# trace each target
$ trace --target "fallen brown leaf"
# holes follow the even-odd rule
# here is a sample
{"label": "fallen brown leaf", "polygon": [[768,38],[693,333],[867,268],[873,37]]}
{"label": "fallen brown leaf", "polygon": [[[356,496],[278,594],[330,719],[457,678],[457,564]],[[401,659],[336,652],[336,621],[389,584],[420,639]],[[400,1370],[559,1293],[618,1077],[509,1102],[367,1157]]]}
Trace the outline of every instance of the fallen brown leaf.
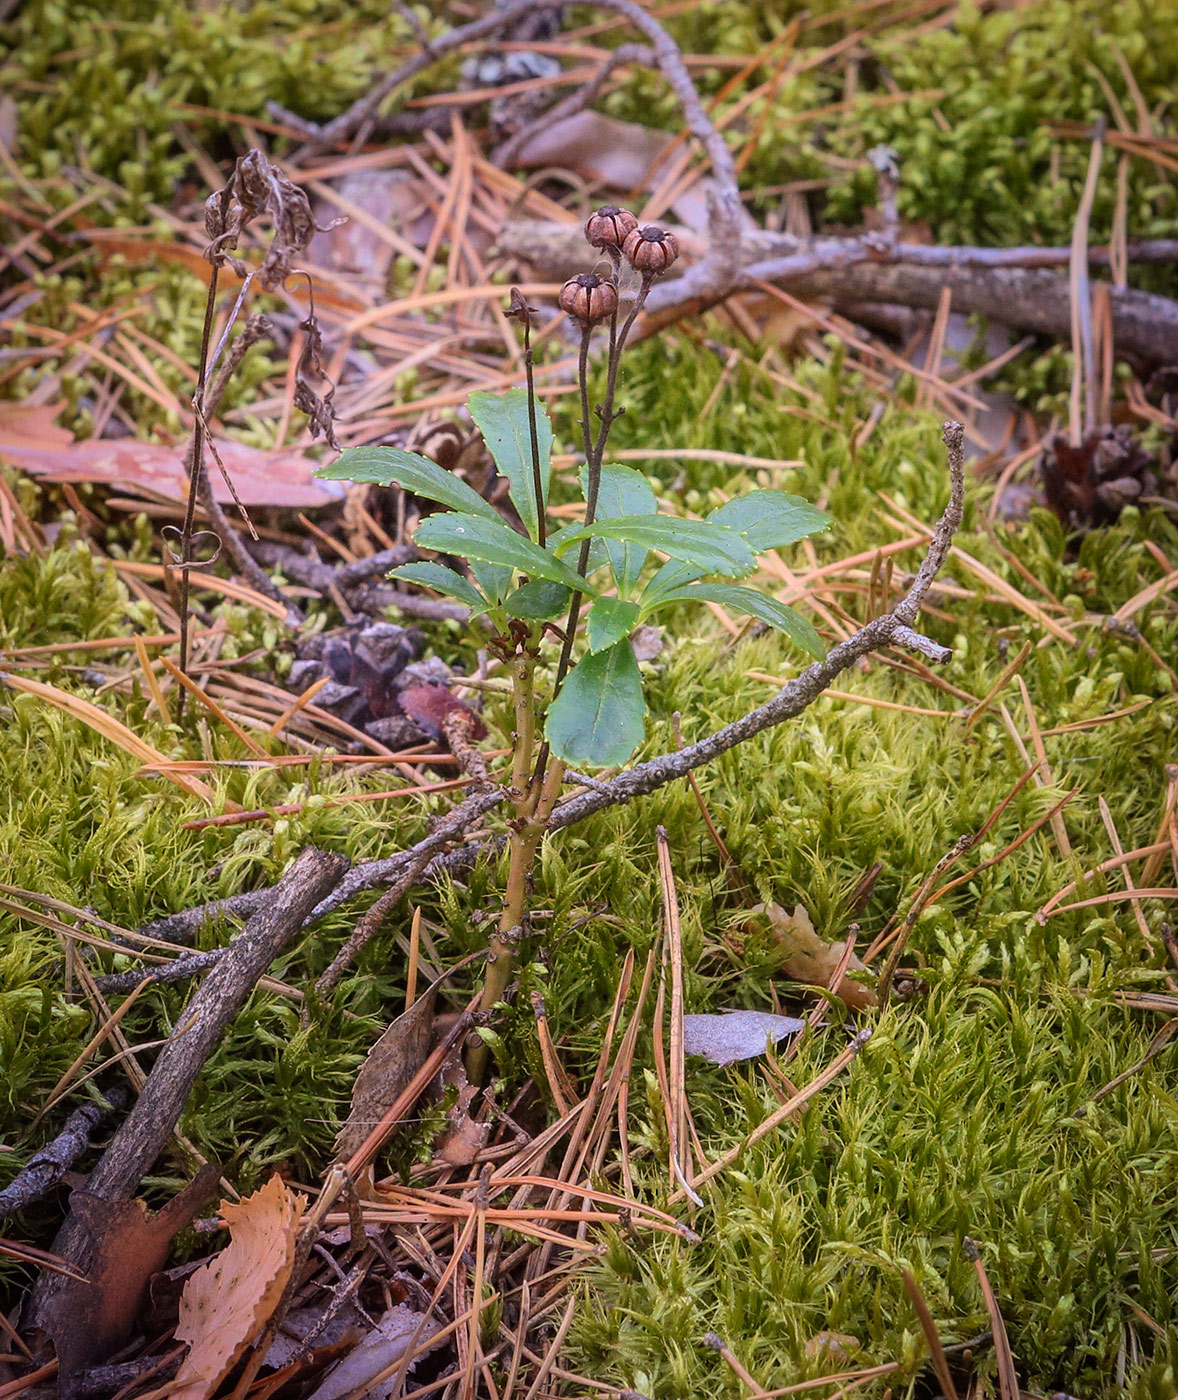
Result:
{"label": "fallen brown leaf", "polygon": [[172,1400],[206,1400],[266,1323],[283,1296],[294,1265],[297,1229],[306,1205],[306,1198],[290,1191],[277,1174],[263,1188],[236,1204],[222,1202],[221,1213],[232,1235],[230,1244],[189,1278],[182,1295],[175,1337],[191,1344],[177,1374]]}
{"label": "fallen brown leaf", "polygon": [[[187,477],[184,467],[185,448],[128,439],[77,440],[55,421],[63,405],[29,405],[5,404],[0,412],[0,456],[32,475],[54,481],[99,482],[138,487],[181,502],[186,497]],[[298,451],[260,448],[218,437],[217,451],[244,505],[299,508],[329,505],[343,497],[342,483],[313,479],[318,461]],[[232,494],[218,473],[212,473],[215,493],[221,502],[232,502]]]}
{"label": "fallen brown leaf", "polygon": [[[783,972],[794,980],[816,986],[828,987],[842,959],[844,950],[842,944],[829,944],[818,935],[805,908],[800,905],[795,906],[792,914],[776,903],[756,906],[751,912],[766,917],[777,945],[779,962]],[[851,1009],[861,1010],[878,1005],[876,993],[870,988],[844,976],[834,991]],[[847,972],[866,971],[866,965],[853,953],[847,965]]]}
{"label": "fallen brown leaf", "polygon": [[374,1126],[398,1097],[423,1063],[429,1051],[434,1025],[435,994],[431,990],[423,995],[389,1026],[373,1046],[358,1074],[353,1089],[349,1117],[335,1140],[336,1159],[346,1161],[362,1146]]}
{"label": "fallen brown leaf", "polygon": [[72,1193],[69,1209],[81,1232],[73,1251],[74,1257],[87,1260],[88,1282],[68,1281],[47,1303],[41,1321],[54,1342],[60,1366],[60,1394],[68,1398],[81,1375],[93,1365],[105,1362],[126,1341],[144,1305],[151,1276],[164,1266],[173,1236],[192,1221],[214,1189],[219,1171],[207,1165],[184,1190],[152,1216],[142,1200],[107,1201],[80,1190]]}

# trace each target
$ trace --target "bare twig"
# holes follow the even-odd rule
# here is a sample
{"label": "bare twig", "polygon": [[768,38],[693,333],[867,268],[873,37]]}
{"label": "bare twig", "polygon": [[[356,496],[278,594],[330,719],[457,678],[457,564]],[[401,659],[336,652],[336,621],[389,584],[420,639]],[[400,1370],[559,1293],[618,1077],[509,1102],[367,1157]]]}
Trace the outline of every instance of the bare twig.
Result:
{"label": "bare twig", "polygon": [[461,838],[488,812],[505,800],[507,794],[501,789],[485,789],[473,793],[440,822],[431,833],[408,852],[402,853],[407,857],[391,888],[371,907],[357,924],[350,937],[316,983],[316,991],[321,996],[328,994],[358,954],[378,931],[388,913],[422,874],[433,858],[452,842]]}
{"label": "bare twig", "polygon": [[[743,219],[736,164],[723,137],[707,115],[676,42],[637,0],[593,0],[594,7],[619,14],[647,38],[654,60],[680,104],[686,126],[705,151],[716,181],[716,191],[710,207],[709,248],[706,256],[680,279],[690,297],[710,294],[717,287],[731,283],[739,260]],[[565,0],[515,0],[466,25],[451,30],[393,72],[385,75],[366,95],[320,129],[296,155],[299,161],[353,137],[373,120],[380,106],[397,88],[451,52],[510,26],[515,20],[562,6]]]}
{"label": "bare twig", "polygon": [[56,1138],[34,1154],[18,1174],[0,1193],[0,1219],[20,1211],[49,1193],[90,1145],[93,1135],[113,1112],[126,1106],[130,1096],[123,1088],[116,1086],[108,1095],[108,1104],[86,1103],[72,1113]]}
{"label": "bare twig", "polygon": [[[256,562],[229,521],[215,494],[207,464],[203,464],[198,479],[198,495],[213,528],[233,559],[235,565],[252,587],[282,604],[287,610],[287,626],[299,626],[303,620],[302,611],[283,595],[270,577]],[[216,413],[229,381],[251,347],[271,334],[271,324],[265,315],[254,315],[249,318],[238,337],[232,344],[224,362],[206,393],[202,411],[206,424]],[[191,457],[185,466],[191,471]]]}

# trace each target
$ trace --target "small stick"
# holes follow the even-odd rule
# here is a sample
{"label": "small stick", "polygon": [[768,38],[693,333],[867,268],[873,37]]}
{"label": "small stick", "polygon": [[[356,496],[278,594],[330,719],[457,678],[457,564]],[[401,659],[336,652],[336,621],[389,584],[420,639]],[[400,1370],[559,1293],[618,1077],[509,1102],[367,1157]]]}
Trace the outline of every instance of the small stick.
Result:
{"label": "small stick", "polygon": [[[719,1335],[713,1332],[708,1332],[703,1339],[706,1345],[716,1350],[743,1384],[748,1388],[752,1396],[762,1398],[769,1395],[739,1361],[729,1347]],[[954,1396],[949,1396],[947,1400],[955,1400]]]}
{"label": "small stick", "polygon": [[1002,1400],[1020,1400],[1019,1384],[1008,1337],[1000,1310],[976,1243],[966,1236],[963,1241],[963,1250],[966,1256],[974,1265],[990,1319],[996,1357],[998,1365],[1000,1391]]}
{"label": "small stick", "polygon": [[58,1136],[33,1155],[23,1169],[0,1193],[0,1220],[20,1211],[49,1193],[90,1145],[92,1137],[112,1113],[126,1105],[129,1100],[127,1090],[117,1086],[107,1095],[108,1103],[105,1107],[95,1103],[83,1104],[70,1115]]}
{"label": "small stick", "polygon": [[903,1281],[929,1346],[931,1360],[943,1393],[945,1400],[958,1400],[957,1393],[934,1319],[917,1281],[913,1274],[906,1267],[902,1272]]}

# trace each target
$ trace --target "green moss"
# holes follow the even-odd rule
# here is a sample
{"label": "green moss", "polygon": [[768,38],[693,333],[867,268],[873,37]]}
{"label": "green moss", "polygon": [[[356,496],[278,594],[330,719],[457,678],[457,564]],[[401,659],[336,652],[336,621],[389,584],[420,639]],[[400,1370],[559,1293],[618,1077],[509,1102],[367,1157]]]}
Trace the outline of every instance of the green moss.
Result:
{"label": "green moss", "polygon": [[[1027,1387],[1169,1399],[1176,1389],[1175,1074],[1170,1049],[1095,1106],[1094,1092],[1141,1057],[1160,1023],[1117,995],[1165,985],[1124,904],[1034,921],[1042,902],[1111,851],[1097,802],[1103,796],[1127,850],[1155,838],[1178,701],[1146,651],[1097,624],[1163,571],[1146,542],[1178,558],[1178,530],[1166,515],[1130,513],[1070,554],[1058,521],[1039,511],[1023,527],[986,526],[987,491],[973,488],[961,546],[1014,587],[1029,590],[1016,561],[1083,617],[1075,649],[1054,641],[953,559],[945,576],[968,595],[941,600],[927,630],[955,650],[944,679],[980,697],[1026,639],[1036,643],[1022,673],[1044,730],[1149,702],[1114,724],[1045,738],[1054,785],[1025,788],[969,862],[987,860],[1074,787],[1063,817],[1075,855],[1064,860],[1047,829],[919,918],[909,948],[926,990],[881,1017],[869,1047],[830,1091],[706,1188],[697,1244],[616,1237],[586,1275],[572,1358],[596,1379],[657,1397],[740,1394],[739,1385],[701,1338],[715,1329],[767,1387],[815,1374],[804,1344],[821,1329],[855,1335],[861,1364],[898,1360],[905,1368],[877,1388],[912,1384],[924,1353],[899,1269],[916,1271],[946,1341],[969,1338],[988,1324],[961,1237],[980,1240]],[[854,106],[798,127],[784,118],[844,96],[839,82],[817,69],[786,84],[747,174],[750,186],[828,173],[826,154],[856,157],[883,139],[903,155],[903,211],[945,240],[1066,242],[1087,157],[1085,143],[1062,143],[1054,163],[1046,121],[1090,121],[1104,106],[1094,67],[1125,100],[1118,45],[1152,104],[1164,98],[1178,59],[1166,9],[1042,0],[1015,11],[961,12],[950,29],[874,35]],[[845,677],[843,689],[944,714],[924,718],[830,699],[700,772],[701,788],[747,882],[763,897],[806,904],[824,936],[845,936],[850,892],[874,862],[883,867],[861,921],[861,946],[880,932],[944,851],[983,823],[1025,766],[994,709],[966,737],[952,696],[878,661]],[[186,119],[217,156],[229,153],[223,126],[180,105],[194,102],[258,116],[270,97],[318,117],[338,110],[405,36],[397,15],[320,6],[102,10],[74,1],[26,9],[6,27],[25,175],[45,180],[78,153],[59,143],[75,123],[86,162],[128,188],[95,217],[136,223],[189,172],[171,125]],[[271,880],[308,840],[365,859],[420,836],[432,805],[324,808],[263,825],[189,832],[182,823],[209,810],[42,700],[0,691],[0,880],[89,907],[125,926]],[[872,396],[833,347],[794,368],[796,392],[747,365],[732,373],[705,416],[723,360],[676,333],[627,357],[616,447],[719,448],[802,463],[770,474],[692,461],[647,464],[663,496],[695,512],[754,484],[826,499],[837,527],[815,545],[824,562],[898,539],[877,492],[927,522],[944,507],[946,480],[937,423],[898,404],[854,447]],[[542,985],[565,1065],[584,1077],[594,1066],[623,957],[646,958],[659,923],[653,827],[668,828],[682,903],[690,1009],[767,1005],[794,990],[777,978],[763,940],[733,941],[745,922],[686,786],[678,783],[637,806],[605,813],[546,846],[537,881],[538,922],[518,1001],[498,1025],[502,1071],[514,1083],[537,1065],[527,989]],[[204,1070],[184,1119],[185,1133],[244,1187],[281,1162],[305,1178],[322,1170],[358,1064],[404,993],[399,916],[303,1029],[294,1002],[257,992]],[[99,1023],[63,986],[60,946],[52,934],[0,912],[0,1135],[0,1180],[11,1176],[79,1099],[72,1096],[34,1130],[34,1113]],[[749,671],[788,674],[797,662],[771,635],[739,642],[687,613],[668,617],[666,650],[649,673],[648,755],[673,746],[672,714],[692,740],[771,694]],[[154,620],[67,526],[46,558],[0,560],[0,649],[157,629]],[[102,308],[155,283],[143,328],[191,363],[201,296],[184,273],[84,263],[43,285],[38,315],[72,330],[71,300]],[[190,715],[183,728],[161,725],[135,685],[96,695],[85,654],[61,654],[34,675],[94,700],[171,757],[242,757],[237,740]],[[690,1101],[709,1160],[737,1143],[777,1104],[754,1068],[716,1070],[691,1061]],[[674,17],[679,39],[696,52],[743,53],[779,33],[797,6],[721,2]],[[477,915],[496,908],[499,872],[490,864],[421,899],[444,960],[479,946]],[[255,807],[371,786],[321,767],[293,773],[227,771],[211,779],[218,799]],[[663,1118],[645,1036],[635,1072],[631,1125],[640,1190],[655,1202],[665,1196]],[[1175,198],[1147,164],[1130,167],[1130,234],[1174,234]],[[352,912],[327,919],[285,955],[276,973],[305,990],[345,938]],[[186,987],[144,995],[123,1023],[133,1045],[158,1041],[181,1017]],[[638,76],[610,101],[619,114],[673,128],[678,121],[659,80]],[[277,645],[273,620],[223,603],[228,657]],[[838,1009],[790,1072],[804,1084],[844,1043]],[[1158,654],[1174,657],[1178,622],[1164,597],[1135,618]],[[838,173],[825,212],[852,221],[873,191],[863,178]],[[1046,360],[1021,380],[1025,396],[1043,406],[1067,384]],[[146,558],[146,521],[110,533],[110,550]],[[11,1228],[47,1244],[58,1207],[53,1201]],[[176,429],[160,408],[128,394],[143,431]],[[804,32],[809,53],[846,33],[847,18]],[[1110,214],[1110,159],[1092,225],[1102,237]],[[85,428],[82,381],[65,382],[76,428]],[[121,649],[100,660],[135,676],[135,653]],[[400,1169],[420,1151],[425,1131],[392,1154]],[[106,950],[92,961],[99,973],[130,964]],[[45,508],[39,487],[20,483],[29,510]],[[158,1171],[177,1180],[187,1166],[177,1152]],[[871,102],[893,84],[908,98],[890,106]],[[1016,689],[1000,697],[1026,733]],[[258,357],[236,391],[247,405]],[[166,384],[183,388],[174,366],[158,360]],[[835,597],[861,617],[861,594]],[[576,438],[568,406],[557,432]],[[995,1394],[989,1352],[977,1361]],[[45,182],[51,203],[75,196]],[[700,75],[714,93],[727,73]]]}

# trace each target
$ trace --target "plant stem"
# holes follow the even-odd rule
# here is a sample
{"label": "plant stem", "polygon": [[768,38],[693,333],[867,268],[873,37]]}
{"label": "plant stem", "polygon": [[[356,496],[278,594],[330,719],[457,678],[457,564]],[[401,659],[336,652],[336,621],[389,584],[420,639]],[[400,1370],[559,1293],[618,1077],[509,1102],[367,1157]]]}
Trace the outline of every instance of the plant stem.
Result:
{"label": "plant stem", "polygon": [[[536,720],[536,695],[533,676],[536,668],[535,635],[530,635],[518,648],[510,664],[515,722],[512,782],[513,828],[509,845],[509,869],[504,906],[494,932],[489,936],[487,966],[478,1011],[488,1014],[505,995],[515,964],[515,954],[524,925],[530,879],[540,841],[551,810],[551,804],[542,823],[535,820],[539,801],[530,781],[535,750]],[[486,1072],[488,1047],[480,1041],[471,1046],[467,1055],[467,1075],[472,1084],[481,1082]]]}
{"label": "plant stem", "polygon": [[[193,530],[203,468],[204,426],[204,403],[209,354],[218,284],[218,264],[213,261],[207,295],[201,343],[197,383],[193,401],[197,409],[194,420],[192,453],[185,513],[181,531],[179,637],[179,669],[185,675],[188,661],[190,572]],[[182,719],[186,692],[182,687],[177,700],[177,717]]]}

